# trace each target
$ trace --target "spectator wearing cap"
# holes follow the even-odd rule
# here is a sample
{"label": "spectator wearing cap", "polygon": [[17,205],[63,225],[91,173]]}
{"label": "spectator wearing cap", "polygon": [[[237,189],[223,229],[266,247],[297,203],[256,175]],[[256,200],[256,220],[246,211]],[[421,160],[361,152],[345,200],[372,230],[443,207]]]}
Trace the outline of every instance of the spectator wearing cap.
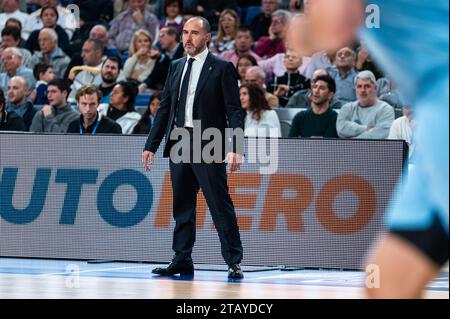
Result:
{"label": "spectator wearing cap", "polygon": [[389,131],[395,118],[394,110],[390,105],[378,99],[376,94],[377,90],[376,78],[371,71],[362,71],[356,76],[355,81],[356,93],[358,100],[354,102],[347,103],[341,109],[338,115],[336,126],[339,137],[345,138],[388,139]]}

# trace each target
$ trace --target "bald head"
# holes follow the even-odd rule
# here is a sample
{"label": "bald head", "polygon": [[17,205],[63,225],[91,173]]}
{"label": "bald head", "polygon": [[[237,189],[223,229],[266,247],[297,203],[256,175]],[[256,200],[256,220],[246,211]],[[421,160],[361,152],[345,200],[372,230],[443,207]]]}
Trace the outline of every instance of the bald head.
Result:
{"label": "bald head", "polygon": [[20,76],[15,76],[10,79],[10,80],[8,84],[8,93],[7,91],[9,101],[14,105],[20,106],[21,105],[25,103],[28,95],[28,91],[29,89],[27,81],[22,77]]}
{"label": "bald head", "polygon": [[98,40],[105,44],[105,46],[108,41],[108,32],[107,28],[103,25],[95,25],[91,30],[89,34],[89,38]]}
{"label": "bald head", "polygon": [[248,68],[245,75],[245,81],[247,82],[254,83],[258,84],[262,89],[264,86],[266,75],[264,71],[261,67],[257,66],[253,66],[253,67]]}
{"label": "bald head", "polygon": [[38,41],[41,51],[41,52],[50,54],[51,53],[52,53],[57,49],[58,45],[58,36],[54,29],[48,28],[44,28],[39,32]]}
{"label": "bald head", "polygon": [[211,29],[211,28],[210,24],[208,20],[200,16],[196,16],[191,18],[185,23],[196,22],[201,24],[201,28],[207,33],[210,33]]}
{"label": "bald head", "polygon": [[325,69],[317,69],[317,71],[316,69],[312,75],[312,78],[313,80],[320,76],[324,76],[329,75],[328,71]]}

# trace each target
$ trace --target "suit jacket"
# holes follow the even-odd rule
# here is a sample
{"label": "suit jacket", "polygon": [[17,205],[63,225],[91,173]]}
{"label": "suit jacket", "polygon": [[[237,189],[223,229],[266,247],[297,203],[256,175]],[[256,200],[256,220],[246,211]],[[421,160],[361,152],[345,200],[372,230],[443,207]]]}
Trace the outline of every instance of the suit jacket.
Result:
{"label": "suit jacket", "polygon": [[[219,129],[222,135],[222,154],[224,158],[225,142],[230,142],[225,137],[225,128],[229,127],[235,129],[239,128],[244,130],[244,111],[241,106],[240,101],[238,83],[238,75],[232,63],[224,61],[209,53],[203,66],[196,89],[194,100],[193,115],[193,120],[201,120],[201,132],[208,128],[215,128]],[[150,132],[144,149],[155,153],[165,134],[166,140],[163,156],[168,158],[173,142],[168,140],[174,125],[174,120],[177,109],[177,103],[181,82],[182,73],[187,58],[185,57],[170,63],[169,72],[163,92],[159,109]],[[202,141],[203,146],[209,143],[210,140]],[[232,147],[235,152],[237,147]]]}

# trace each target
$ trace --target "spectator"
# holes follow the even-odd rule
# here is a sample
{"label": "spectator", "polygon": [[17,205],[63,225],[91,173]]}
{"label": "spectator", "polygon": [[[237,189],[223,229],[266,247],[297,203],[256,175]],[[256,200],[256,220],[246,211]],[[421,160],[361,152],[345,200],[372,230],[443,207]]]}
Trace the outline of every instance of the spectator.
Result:
{"label": "spectator", "polygon": [[264,36],[260,37],[256,45],[255,49],[255,53],[264,59],[270,58],[279,53],[283,53],[286,51],[285,44],[286,37],[290,19],[291,17],[291,13],[285,10],[278,10],[272,13],[271,19],[271,23],[269,29],[269,36]]}
{"label": "spectator", "polygon": [[152,39],[156,39],[159,32],[159,22],[156,16],[145,9],[147,0],[128,0],[128,9],[120,14],[111,21],[111,27],[109,31],[109,46],[118,48],[122,53],[127,51],[133,35],[138,29],[146,29],[152,35]]}
{"label": "spectator", "polygon": [[285,107],[287,105],[290,98],[292,96],[297,92],[301,90],[308,89],[310,86],[310,82],[307,78],[300,74],[299,69],[302,62],[302,58],[298,52],[289,49],[285,56],[284,62],[286,70],[287,70],[285,74],[279,77],[275,77],[273,81],[269,84],[268,92],[272,93],[279,98],[279,102],[281,107]]}
{"label": "spectator", "polygon": [[41,16],[42,8],[51,7],[57,8],[58,15],[57,24],[64,29],[69,39],[72,37],[77,26],[76,16],[70,13],[67,9],[60,5],[58,0],[41,0],[40,6],[41,8],[31,13],[25,23],[23,27],[23,35],[26,40],[33,31],[42,29],[44,26],[42,22]]}
{"label": "spectator", "polygon": [[28,131],[34,116],[37,111],[37,109],[33,106],[32,102],[27,99],[29,92],[29,88],[27,82],[23,77],[19,76],[13,76],[9,82],[8,87],[8,98],[9,102],[7,103],[6,110],[8,112],[14,112],[22,118],[25,124],[26,130]]}
{"label": "spectator", "polygon": [[307,78],[311,78],[313,73],[318,69],[330,69],[334,66],[333,62],[336,55],[336,52],[326,52],[322,51],[314,54],[310,57],[308,64],[306,67],[305,75]]}
{"label": "spectator", "polygon": [[240,22],[239,17],[235,11],[231,9],[226,9],[221,12],[219,19],[218,31],[217,35],[213,36],[211,41],[209,45],[209,49],[212,53],[220,55],[222,52],[235,49],[235,41]]}
{"label": "spectator", "polygon": [[3,13],[0,13],[0,31],[2,31],[5,25],[7,20],[10,18],[15,18],[20,21],[23,26],[24,24],[28,18],[28,14],[24,13],[19,10],[20,5],[19,0],[4,0],[2,1],[3,9]]}
{"label": "spectator", "polygon": [[182,15],[183,7],[183,0],[164,0],[164,13],[165,17],[160,21],[160,29],[167,27],[175,27],[177,31],[180,35],[182,33],[184,24]]}
{"label": "spectator", "polygon": [[275,111],[271,109],[266,100],[264,92],[258,84],[245,82],[240,88],[240,99],[242,107],[246,112],[244,131],[244,135],[248,137],[281,137],[281,129],[278,117]]}
{"label": "spectator", "polygon": [[136,85],[132,82],[124,81],[116,84],[111,93],[109,104],[100,104],[98,108],[99,113],[106,116],[114,121],[121,126],[123,134],[131,134],[136,125],[141,118],[141,115],[135,111],[135,98],[138,92]]}
{"label": "spectator", "polygon": [[238,59],[242,56],[248,54],[252,55],[258,62],[262,59],[256,53],[251,50],[252,44],[253,46],[253,41],[251,33],[249,29],[245,27],[240,27],[237,33],[236,38],[236,43],[235,41],[236,46],[235,50],[228,50],[223,52],[220,56],[222,59],[234,63],[232,64],[236,67]]}
{"label": "spectator", "polygon": [[73,81],[71,88],[71,92],[69,96],[69,102],[74,102],[76,93],[79,88],[85,84],[92,83],[99,86],[102,81],[101,74],[101,68],[104,60],[106,60],[106,57],[103,57],[103,53],[104,47],[102,42],[98,40],[93,39],[89,39],[85,41],[82,50],[81,55],[84,65],[85,66],[76,66],[71,69],[69,73],[68,78]]}
{"label": "spectator", "polygon": [[2,90],[0,88],[0,131],[26,131],[26,127],[24,122],[22,118],[14,112],[7,112],[5,108],[5,103],[6,103],[4,94]]}
{"label": "spectator", "polygon": [[50,65],[43,63],[39,63],[34,66],[33,72],[34,76],[37,81],[36,84],[35,89],[30,96],[30,100],[36,105],[44,105],[49,103],[47,95],[48,83],[54,79],[54,74],[53,69]]}
{"label": "spectator", "polygon": [[25,48],[26,41],[25,41],[21,35],[22,29],[22,25],[20,21],[18,19],[14,18],[9,18],[6,22],[5,26],[3,27],[14,27],[18,29],[19,30],[20,40],[17,46],[19,48]]}
{"label": "spectator", "polygon": [[102,97],[100,103],[109,103],[110,96],[113,89],[117,83],[119,76],[121,75],[120,70],[120,62],[118,58],[114,57],[108,57],[103,63],[101,69],[101,82],[98,87],[101,93],[102,93]]}
{"label": "spectator", "polygon": [[245,80],[245,75],[248,69],[253,66],[257,66],[258,65],[256,60],[253,56],[249,54],[242,55],[244,56],[239,57],[237,64],[237,71],[238,75],[239,87]]}
{"label": "spectator", "polygon": [[[265,59],[258,62],[258,65],[266,72],[267,76],[267,80],[270,81],[275,77],[280,77],[284,75],[287,71],[285,65],[285,57],[286,53],[279,53],[268,59]],[[299,73],[306,77],[305,75],[306,67],[309,61],[309,57],[304,57],[300,55],[302,62],[298,69]],[[298,53],[297,51],[293,50],[294,51]]]}
{"label": "spectator", "polygon": [[357,138],[380,139],[384,139],[388,138],[390,128],[393,122],[395,117],[393,108],[388,104],[377,99],[376,94],[377,88],[376,79],[372,72],[368,71],[361,71],[355,79],[356,92],[358,101],[345,104],[341,109],[338,115],[336,127],[339,137],[346,138]]}
{"label": "spectator", "polygon": [[356,71],[359,72],[366,70],[373,72],[377,80],[384,77],[384,75],[380,69],[378,67],[372,60],[367,50],[364,46],[363,44],[359,47],[356,61],[355,66]]}
{"label": "spectator", "polygon": [[155,57],[155,50],[152,49],[152,39],[150,34],[145,30],[141,29],[136,31],[132,38],[129,50],[129,57],[126,61],[124,67],[124,75],[127,79],[131,79],[137,81],[141,83],[146,80],[153,70],[156,62]]}
{"label": "spectator", "polygon": [[36,113],[31,124],[30,129],[31,132],[43,132],[62,133],[66,133],[70,123],[78,118],[79,114],[76,112],[68,105],[67,98],[69,94],[70,87],[67,80],[59,79],[54,79],[50,81],[49,80],[47,92],[49,104],[43,106],[41,110]]}
{"label": "spectator", "polygon": [[68,78],[70,71],[73,67],[83,65],[83,60],[81,56],[82,50],[84,43],[87,39],[91,39],[98,40],[103,46],[103,55],[108,57],[112,56],[119,57],[119,51],[115,48],[111,48],[107,47],[108,43],[108,31],[104,25],[95,25],[88,33],[86,36],[80,35],[78,39],[73,40],[73,41],[69,47],[69,51],[72,59],[65,73],[64,78]]}
{"label": "spectator", "polygon": [[[307,89],[301,90],[296,93],[292,96],[290,98],[285,108],[310,108],[312,101],[312,95],[311,88]],[[324,69],[318,69],[313,74],[311,82],[310,80],[311,85],[318,76],[322,76],[329,75],[328,71]],[[335,94],[330,103],[330,108],[337,109],[341,108],[342,104],[339,100],[337,100]]]}
{"label": "spectator", "polygon": [[281,8],[282,0],[261,0],[262,8],[262,12],[255,17],[251,22],[249,27],[252,32],[253,37],[257,42],[261,36],[269,36],[269,30],[272,20],[272,13]]}
{"label": "spectator", "polygon": [[330,75],[333,77],[336,83],[336,98],[344,103],[352,102],[356,100],[356,95],[354,82],[357,74],[354,68],[355,65],[356,55],[355,51],[349,47],[345,47],[337,51],[335,59],[335,66],[329,70]]}
{"label": "spectator", "polygon": [[[57,25],[58,15],[58,10],[54,7],[45,7],[41,9],[40,17],[43,24],[43,28],[48,28],[52,29],[56,32],[58,40],[58,46],[64,51],[68,49],[69,45],[69,39],[67,34],[61,26]],[[31,33],[26,42],[26,48],[32,53],[40,50],[39,43],[38,39],[39,37],[40,30],[35,30],[31,32]]]}
{"label": "spectator", "polygon": [[[0,46],[0,57],[5,48],[17,48],[22,54],[22,66],[28,68],[32,68],[31,61],[31,53],[26,49],[20,47],[21,38],[20,34],[20,30],[16,27],[6,26],[1,32],[2,38],[2,42]],[[4,68],[3,63],[0,63],[0,73],[5,71]]]}
{"label": "spectator", "polygon": [[415,140],[413,136],[413,132],[415,124],[413,113],[411,107],[405,106],[403,109],[404,116],[397,118],[393,123],[390,129],[388,139],[392,139],[403,140],[408,144],[409,150],[409,162],[411,163],[413,156],[415,148]]}
{"label": "spectator", "polygon": [[160,105],[161,97],[161,93],[157,93],[152,96],[152,97],[149,102],[148,106],[146,110],[137,124],[134,128],[133,130],[133,134],[145,134],[145,135],[149,134],[158,110]]}
{"label": "spectator", "polygon": [[387,103],[396,109],[400,109],[405,106],[405,102],[401,94],[392,79],[385,77],[377,79],[377,95],[379,99]]}
{"label": "spectator", "polygon": [[15,76],[20,76],[24,78],[27,83],[27,87],[33,90],[36,82],[34,78],[32,70],[28,68],[22,67],[22,55],[21,51],[17,48],[8,48],[3,51],[2,58],[2,62],[4,66],[5,72],[0,73],[0,87],[4,92],[8,90],[9,81]]}
{"label": "spectator", "polygon": [[330,103],[336,91],[336,85],[334,79],[328,75],[322,75],[315,78],[314,79],[311,85],[312,89],[312,99],[311,108],[300,112],[294,117],[289,134],[289,137],[316,137],[337,138],[336,126],[337,114],[330,106]]}
{"label": "spectator", "polygon": [[70,123],[68,128],[67,133],[88,134],[108,133],[115,134],[122,134],[122,129],[119,124],[98,112],[97,108],[100,102],[101,97],[101,93],[95,85],[91,84],[85,84],[77,92],[75,97],[77,102],[78,109],[80,110],[81,115],[76,119]]}
{"label": "spectator", "polygon": [[215,1],[207,0],[197,0],[197,4],[196,8],[197,14],[202,16],[208,20],[211,26],[211,30],[216,31],[218,30],[219,19],[220,13],[226,9],[230,9],[235,10],[237,9],[237,0],[213,0]]}
{"label": "spectator", "polygon": [[67,68],[70,62],[70,58],[58,47],[58,36],[54,29],[48,28],[43,28],[39,33],[38,41],[39,43],[40,51],[34,54],[31,61],[33,68],[36,64],[41,63],[49,64],[52,68],[57,78],[63,78]]}
{"label": "spectator", "polygon": [[170,63],[175,60],[181,58],[184,54],[184,50],[183,46],[179,43],[179,39],[178,34],[175,28],[171,27],[167,27],[160,30],[159,41],[162,50],[161,55],[159,59],[156,63],[152,73],[149,76],[139,87],[139,90],[142,94],[145,90],[149,90],[153,92],[161,91],[163,89],[168,73]]}
{"label": "spectator", "polygon": [[266,75],[264,71],[258,66],[253,66],[255,67],[250,67],[247,71],[245,77],[245,82],[247,82],[256,83],[263,91],[268,104],[272,109],[278,107],[279,105],[279,98],[274,95],[266,91],[265,84]]}

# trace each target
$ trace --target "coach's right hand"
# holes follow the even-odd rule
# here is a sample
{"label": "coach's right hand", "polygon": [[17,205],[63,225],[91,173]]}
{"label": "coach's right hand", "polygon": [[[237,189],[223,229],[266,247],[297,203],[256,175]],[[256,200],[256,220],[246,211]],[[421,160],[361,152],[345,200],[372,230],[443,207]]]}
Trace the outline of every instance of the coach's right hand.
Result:
{"label": "coach's right hand", "polygon": [[147,172],[150,171],[149,165],[152,165],[154,160],[154,153],[149,151],[144,151],[142,154],[142,161],[144,168]]}

